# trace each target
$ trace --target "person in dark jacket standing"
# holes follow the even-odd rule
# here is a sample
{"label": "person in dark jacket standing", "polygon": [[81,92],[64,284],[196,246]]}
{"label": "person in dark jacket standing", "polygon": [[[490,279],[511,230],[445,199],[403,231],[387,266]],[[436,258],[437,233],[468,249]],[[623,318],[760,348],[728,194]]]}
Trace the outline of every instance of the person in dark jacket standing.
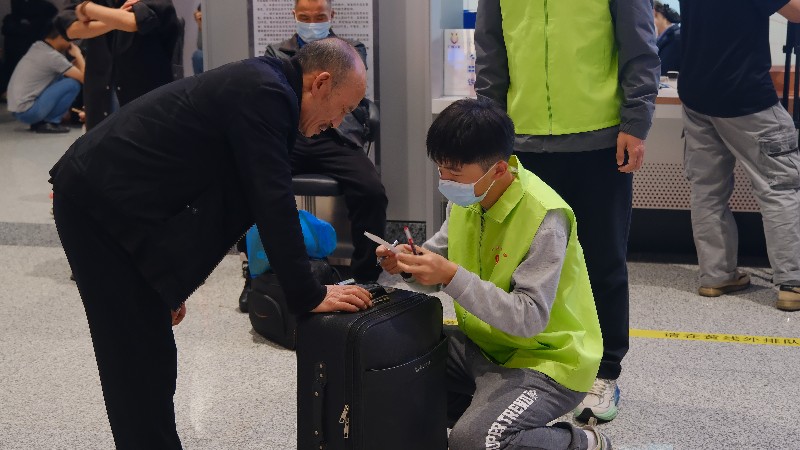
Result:
{"label": "person in dark jacket standing", "polygon": [[656,43],[658,50],[658,55],[661,61],[661,75],[665,75],[670,71],[679,71],[681,58],[681,42],[680,23],[681,19],[679,13],[669,6],[658,1],[654,1],[654,19],[658,37]]}
{"label": "person in dark jacket standing", "polygon": [[343,40],[327,39],[306,46],[290,61],[264,57],[241,61],[163,86],[135,100],[77,140],[50,172],[54,190],[54,218],[85,308],[97,360],[108,416],[117,449],[181,449],[176,429],[173,400],[177,374],[177,353],[171,326],[178,324],[186,313],[185,302],[254,222],[263,230],[262,241],[293,312],[356,311],[372,305],[368,291],[356,286],[321,286],[312,277],[291,186],[290,154],[298,130],[308,137],[338,125],[363,97],[366,87],[366,71],[356,51]]}
{"label": "person in dark jacket standing", "polygon": [[85,39],[86,57],[87,62],[84,89],[84,98],[87,129],[92,129],[121,106],[158,87],[173,81],[172,66],[172,54],[181,30],[172,0],[106,0],[86,1],[70,0],[70,4],[58,15],[57,22],[61,33],[71,39]]}

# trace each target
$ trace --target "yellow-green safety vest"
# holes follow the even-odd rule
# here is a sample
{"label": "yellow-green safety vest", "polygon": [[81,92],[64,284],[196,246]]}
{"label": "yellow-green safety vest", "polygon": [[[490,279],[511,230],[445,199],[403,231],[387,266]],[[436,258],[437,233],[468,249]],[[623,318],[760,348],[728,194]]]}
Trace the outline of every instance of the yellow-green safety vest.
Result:
{"label": "yellow-green safety vest", "polygon": [[507,110],[514,123],[517,134],[538,135],[563,135],[602,129],[619,124],[622,93],[618,79],[618,52],[608,0],[500,0],[503,33],[505,42],[510,80],[507,98]]}
{"label": "yellow-green safety vest", "polygon": [[464,309],[455,298],[455,306],[459,327],[495,363],[508,368],[530,368],[545,374],[564,386],[575,391],[585,392],[590,389],[597,373],[603,349],[600,329],[582,249],[578,241],[576,221],[573,212],[560,196],[534,174],[524,169],[514,155],[508,163],[519,170],[517,176],[493,207],[484,212],[479,204],[463,207],[453,205],[448,222],[448,255],[450,260],[506,291],[510,291],[512,274],[525,259],[538,229],[548,211],[563,210],[570,223],[570,234],[556,295],[546,328],[536,336],[528,338],[511,335],[492,327]]}

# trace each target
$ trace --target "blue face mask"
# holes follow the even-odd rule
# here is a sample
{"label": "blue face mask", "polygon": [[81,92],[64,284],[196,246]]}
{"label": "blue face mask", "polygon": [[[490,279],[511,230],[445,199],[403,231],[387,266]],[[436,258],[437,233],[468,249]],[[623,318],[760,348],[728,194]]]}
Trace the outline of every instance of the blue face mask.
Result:
{"label": "blue face mask", "polygon": [[440,177],[438,189],[448,200],[459,206],[466,207],[479,202],[484,199],[494,184],[496,180],[492,182],[485,192],[479,196],[474,195],[474,186],[493,169],[497,163],[495,163],[484,175],[473,183],[469,184],[456,182],[451,180],[442,180]]}
{"label": "blue face mask", "polygon": [[331,23],[330,21],[315,23],[308,23],[297,21],[296,24],[296,29],[297,33],[304,42],[309,43],[328,37],[330,31]]}

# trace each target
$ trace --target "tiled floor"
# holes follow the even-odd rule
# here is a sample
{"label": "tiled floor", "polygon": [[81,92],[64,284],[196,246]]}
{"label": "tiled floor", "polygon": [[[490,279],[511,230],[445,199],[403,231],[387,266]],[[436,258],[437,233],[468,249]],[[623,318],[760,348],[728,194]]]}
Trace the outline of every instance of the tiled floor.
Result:
{"label": "tiled floor", "polygon": [[[35,136],[0,114],[0,449],[108,449],[113,447],[83,309],[49,215],[47,171],[79,134],[78,129],[65,136]],[[618,419],[601,427],[612,439],[616,449],[800,449],[800,424],[797,419],[800,396],[800,347],[719,342],[659,339],[633,337],[621,380],[622,404]],[[175,331],[179,353],[179,378],[175,401],[179,433],[186,449],[287,449],[295,447],[295,354],[275,347],[252,333],[247,317],[236,309],[240,284],[238,260],[232,256],[226,258],[204,286],[190,299],[188,317]],[[784,313],[773,308],[775,293],[769,286],[769,269],[751,269],[755,286],[739,294],[710,300],[695,295],[695,266],[687,265],[644,263],[631,263],[631,327],[635,329],[695,332],[700,336],[712,333],[800,338],[800,313]]]}

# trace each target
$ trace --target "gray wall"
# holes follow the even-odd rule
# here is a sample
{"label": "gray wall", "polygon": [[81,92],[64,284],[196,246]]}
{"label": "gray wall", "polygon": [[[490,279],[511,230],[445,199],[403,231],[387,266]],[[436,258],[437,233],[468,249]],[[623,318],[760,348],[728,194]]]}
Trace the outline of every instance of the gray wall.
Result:
{"label": "gray wall", "polygon": [[[7,15],[11,12],[11,0],[0,0],[0,21]],[[1,53],[3,48],[4,42],[4,36],[0,32],[0,51]]]}
{"label": "gray wall", "polygon": [[241,60],[249,57],[249,39],[248,10],[249,0],[202,0],[203,20],[203,46],[206,69],[215,68],[230,62]]}
{"label": "gray wall", "polygon": [[432,180],[430,176],[433,167],[427,160],[425,149],[425,136],[431,121],[431,89],[429,65],[430,57],[430,6],[427,0],[414,0],[398,1],[386,0],[379,2],[379,41],[378,50],[380,59],[379,74],[381,121],[381,160],[382,178],[389,198],[388,219],[400,221],[412,220],[426,222],[428,235],[432,234],[434,202],[431,194]]}
{"label": "gray wall", "polygon": [[201,0],[173,0],[177,15],[185,20],[184,39],[184,49],[183,53],[184,69],[185,76],[189,76],[193,75],[191,59],[192,54],[197,47],[196,42],[197,38],[198,28],[193,15]]}

